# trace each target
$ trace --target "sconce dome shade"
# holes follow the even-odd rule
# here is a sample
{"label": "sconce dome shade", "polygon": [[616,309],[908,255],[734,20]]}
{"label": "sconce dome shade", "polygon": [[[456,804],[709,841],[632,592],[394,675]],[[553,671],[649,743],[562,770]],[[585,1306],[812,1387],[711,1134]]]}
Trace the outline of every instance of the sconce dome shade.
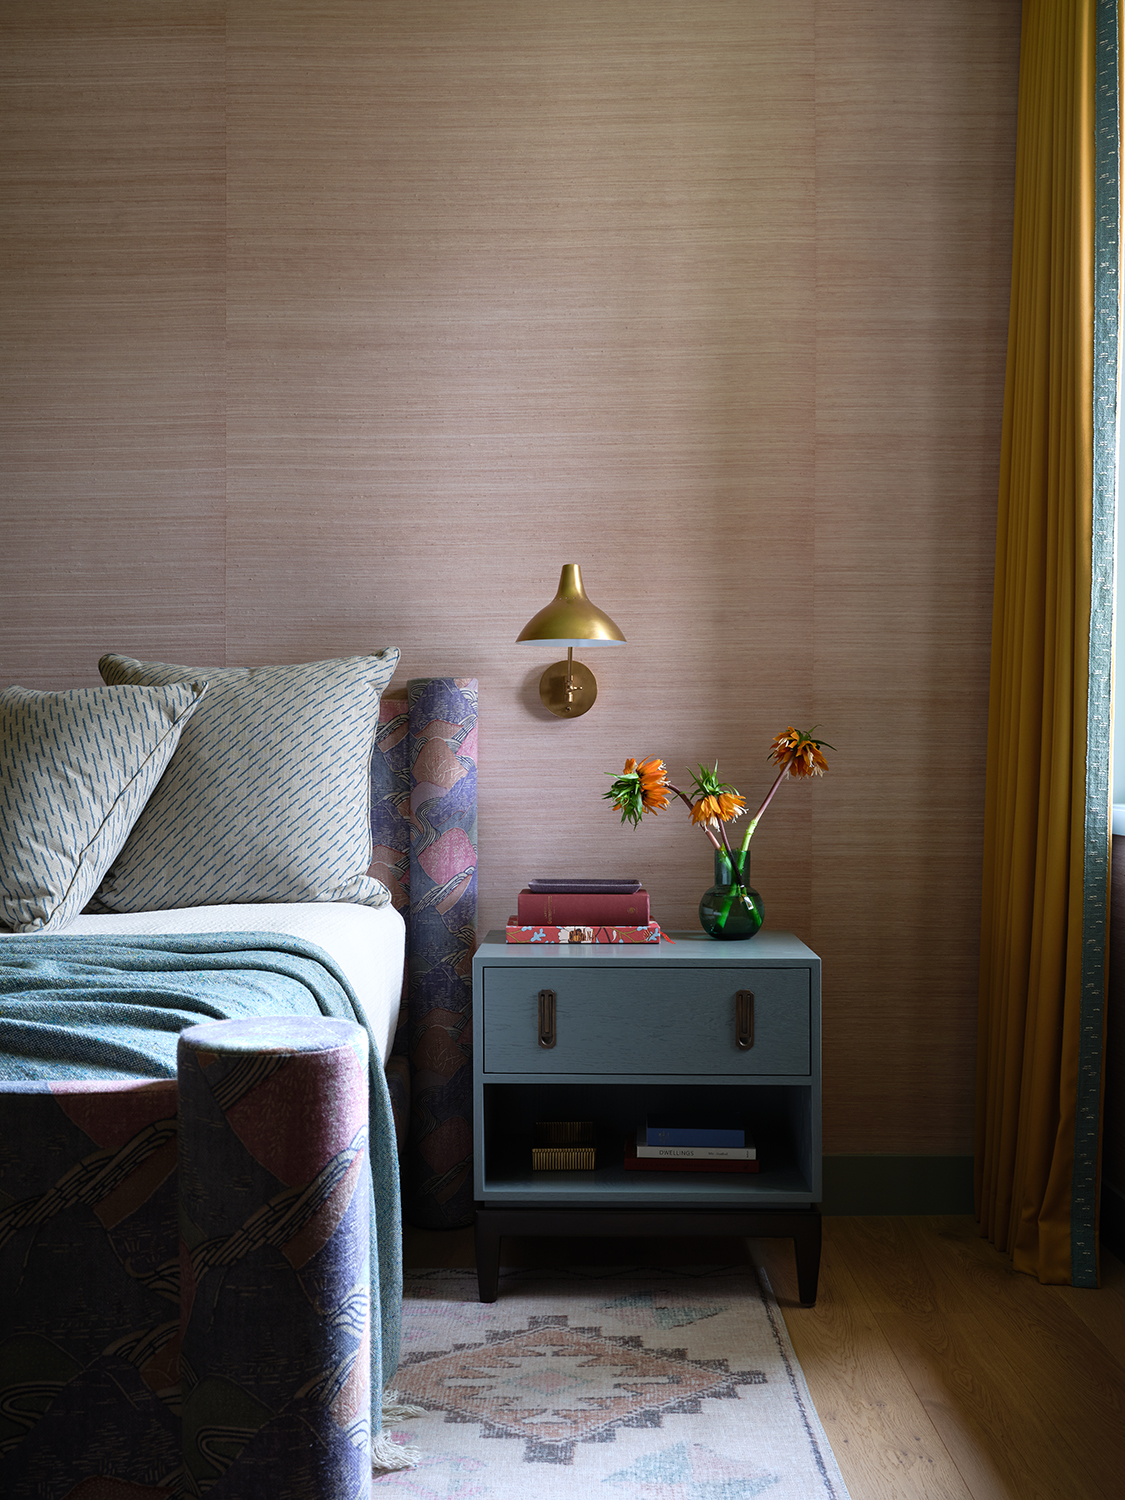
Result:
{"label": "sconce dome shade", "polygon": [[625,643],[625,637],[617,625],[587,598],[583,586],[579,564],[565,564],[562,568],[558,591],[554,599],[534,616],[517,636],[517,642],[537,642],[570,647],[606,646]]}

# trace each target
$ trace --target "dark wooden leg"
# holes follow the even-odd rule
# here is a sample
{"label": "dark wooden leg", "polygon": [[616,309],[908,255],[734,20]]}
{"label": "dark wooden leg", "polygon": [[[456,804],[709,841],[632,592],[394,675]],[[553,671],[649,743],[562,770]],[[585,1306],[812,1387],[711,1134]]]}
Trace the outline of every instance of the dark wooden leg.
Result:
{"label": "dark wooden leg", "polygon": [[808,1222],[800,1228],[794,1236],[794,1241],[799,1299],[802,1305],[812,1305],[816,1302],[821,1251],[822,1233],[821,1217],[819,1213],[813,1212],[808,1215]]}
{"label": "dark wooden leg", "polygon": [[486,1210],[478,1208],[475,1215],[474,1234],[479,1300],[483,1303],[495,1303],[498,1293],[500,1242],[501,1236],[494,1226]]}

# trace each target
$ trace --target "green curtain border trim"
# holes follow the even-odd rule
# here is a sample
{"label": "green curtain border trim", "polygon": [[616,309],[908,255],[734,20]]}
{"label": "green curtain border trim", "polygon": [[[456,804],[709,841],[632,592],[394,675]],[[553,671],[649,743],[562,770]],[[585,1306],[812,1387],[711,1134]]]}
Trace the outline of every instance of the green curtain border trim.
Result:
{"label": "green curtain border trim", "polygon": [[1096,18],[1094,245],[1093,478],[1092,550],[1087,730],[1082,986],[1071,1208],[1072,1285],[1097,1287],[1097,1171],[1106,973],[1106,948],[1111,805],[1112,691],[1114,619],[1117,440],[1119,232],[1120,197],[1118,0],[1098,0]]}

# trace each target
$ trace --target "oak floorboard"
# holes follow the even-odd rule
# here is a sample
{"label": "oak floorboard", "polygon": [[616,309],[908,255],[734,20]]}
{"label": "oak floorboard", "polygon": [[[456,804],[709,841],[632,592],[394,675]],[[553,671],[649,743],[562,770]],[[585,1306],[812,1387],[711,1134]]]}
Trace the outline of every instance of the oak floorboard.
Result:
{"label": "oak floorboard", "polygon": [[[1004,1382],[1006,1369],[1014,1373],[1007,1400],[1026,1404],[1028,1429],[1034,1420],[1053,1433],[1057,1475],[1055,1494],[1074,1496],[1074,1500],[1120,1500],[1125,1490],[1125,1369],[1120,1352],[1115,1356],[1059,1294],[1060,1290],[1014,1270],[1005,1257],[980,1236],[971,1220],[944,1221],[898,1220],[907,1227],[907,1240],[938,1275],[944,1296],[958,1300],[962,1313],[974,1323],[982,1359],[987,1359],[997,1382]],[[1072,1457],[1069,1469],[1062,1468],[1068,1454]]]}
{"label": "oak floorboard", "polygon": [[1065,1286],[1054,1288],[1055,1294],[1081,1319],[1112,1357],[1121,1359],[1125,1350],[1125,1265],[1103,1247],[1101,1251],[1101,1286],[1095,1290]]}
{"label": "oak floorboard", "polygon": [[[1063,1443],[1035,1399],[1034,1382],[959,1298],[945,1271],[923,1248],[933,1242],[945,1253],[935,1221],[910,1218],[842,1219],[835,1232],[858,1285],[976,1500],[1094,1500],[1103,1492],[1078,1451]],[[992,1316],[1003,1322],[1006,1310],[999,1305]]]}
{"label": "oak floorboard", "polygon": [[853,1500],[985,1500],[1009,1500],[1005,1491],[974,1493],[967,1484],[854,1279],[836,1231],[837,1220],[826,1220],[818,1300],[813,1307],[803,1308],[796,1302],[796,1280],[788,1247],[776,1240],[750,1240],[752,1255],[765,1270],[778,1298],[812,1399]]}

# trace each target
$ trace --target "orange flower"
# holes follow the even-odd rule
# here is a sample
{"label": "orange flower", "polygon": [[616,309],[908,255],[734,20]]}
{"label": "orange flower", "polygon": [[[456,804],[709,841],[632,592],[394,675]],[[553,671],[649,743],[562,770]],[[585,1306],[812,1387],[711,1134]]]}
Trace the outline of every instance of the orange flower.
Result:
{"label": "orange flower", "polygon": [[821,746],[827,742],[815,740],[812,732],[801,732],[791,726],[776,736],[770,747],[772,760],[794,777],[820,776],[828,769],[827,762],[821,752]]}
{"label": "orange flower", "polygon": [[622,821],[631,821],[636,827],[644,813],[655,813],[667,807],[674,790],[668,785],[664,762],[657,758],[650,758],[639,762],[630,757],[626,762],[622,773],[614,779],[610,789],[604,796],[622,816]]}
{"label": "orange flower", "polygon": [[692,807],[691,818],[693,823],[712,827],[721,822],[726,822],[741,815],[745,808],[745,800],[737,793],[723,791],[716,794],[710,794],[700,797]]}
{"label": "orange flower", "polygon": [[[672,793],[668,787],[665,764],[662,760],[652,758],[636,764],[635,769],[640,782],[640,796],[645,812],[655,812],[666,808],[670,802]],[[625,769],[626,773],[634,769],[634,762],[627,761]]]}

